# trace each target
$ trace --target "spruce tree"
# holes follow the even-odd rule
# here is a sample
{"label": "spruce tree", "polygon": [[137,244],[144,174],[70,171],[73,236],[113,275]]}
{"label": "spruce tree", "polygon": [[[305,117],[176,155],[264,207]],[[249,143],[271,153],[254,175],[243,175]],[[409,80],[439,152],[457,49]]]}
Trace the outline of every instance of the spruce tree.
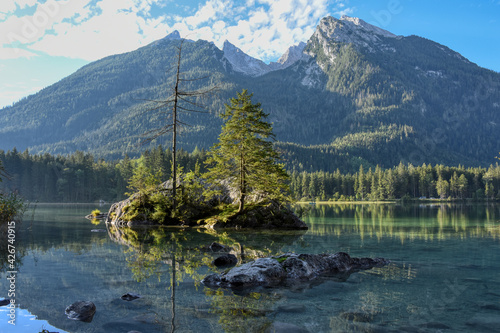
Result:
{"label": "spruce tree", "polygon": [[271,124],[265,120],[269,115],[263,112],[260,103],[253,104],[251,100],[253,94],[249,94],[247,90],[243,90],[241,93],[237,93],[237,98],[230,98],[230,104],[225,104],[225,112],[221,114],[224,122],[218,143],[214,145],[208,156],[207,163],[208,167],[207,180],[216,187],[223,181],[228,181],[231,188],[237,191],[239,204],[238,213],[244,210],[246,198],[250,195],[256,195],[280,201],[285,200],[288,194],[288,188],[287,183],[288,177],[283,165],[278,163],[279,155],[274,149],[271,141],[274,137]]}

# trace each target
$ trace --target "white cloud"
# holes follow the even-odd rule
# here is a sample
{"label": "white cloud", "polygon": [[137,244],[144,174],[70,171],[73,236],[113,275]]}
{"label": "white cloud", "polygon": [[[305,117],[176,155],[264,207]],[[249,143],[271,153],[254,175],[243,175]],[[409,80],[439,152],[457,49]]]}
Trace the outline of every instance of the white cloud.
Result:
{"label": "white cloud", "polygon": [[240,21],[236,26],[228,27],[228,39],[247,53],[255,57],[260,58],[265,60],[277,58],[283,54],[289,46],[296,44],[302,41],[307,41],[314,31],[319,20],[323,17],[328,15],[328,0],[257,0],[257,4],[262,4],[254,10],[250,11],[248,19]]}
{"label": "white cloud", "polygon": [[[84,59],[91,61],[108,55],[130,51],[154,41],[175,30],[191,39],[206,39],[221,47],[225,38],[252,56],[266,60],[276,59],[290,46],[302,41],[307,41],[321,18],[330,14],[332,0],[248,0],[244,2],[225,0],[207,0],[200,4],[192,16],[181,17],[178,12],[165,11],[162,16],[153,17],[151,10],[153,5],[164,7],[169,4],[170,0],[49,0],[43,5],[39,4],[36,13],[29,17],[17,17],[12,15],[0,24],[0,30],[9,32],[0,36],[0,47],[5,44],[15,46],[21,43],[33,50],[45,52],[50,55]],[[0,8],[11,11],[13,7],[2,4]],[[33,4],[37,0],[23,0],[22,3]],[[333,2],[336,9],[343,2],[338,0]],[[18,53],[20,57],[29,55]]]}
{"label": "white cloud", "polygon": [[90,16],[91,10],[87,5],[77,7],[73,14],[79,14],[82,19],[77,25],[67,22],[56,22],[52,27],[56,33],[55,35],[48,35],[33,44],[32,48],[50,55],[58,55],[92,61],[113,54],[121,53],[133,50],[143,45],[165,36],[168,26],[157,19],[146,19],[138,14],[144,8],[149,9],[153,1],[145,3],[129,0],[116,1],[104,0],[97,3],[95,10],[101,13]]}
{"label": "white cloud", "polygon": [[231,2],[227,0],[208,0],[204,5],[199,8],[195,15],[186,18],[185,23],[191,28],[197,28],[204,23],[207,23],[226,16],[230,13],[228,11],[231,7]]}

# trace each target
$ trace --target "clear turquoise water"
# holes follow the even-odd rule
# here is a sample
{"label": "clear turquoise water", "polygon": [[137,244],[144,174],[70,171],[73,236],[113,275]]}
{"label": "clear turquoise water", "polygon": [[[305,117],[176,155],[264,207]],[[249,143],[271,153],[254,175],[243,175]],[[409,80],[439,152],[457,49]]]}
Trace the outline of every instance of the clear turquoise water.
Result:
{"label": "clear turquoise water", "polygon": [[[59,206],[39,205],[32,220],[29,215],[16,231],[16,247],[22,259],[16,279],[16,326],[8,325],[7,308],[0,307],[0,332],[41,332],[43,327],[51,332],[128,332],[134,330],[142,332],[273,332],[500,332],[500,207],[491,205],[342,205],[313,207],[304,219],[310,227],[308,231],[294,232],[238,232],[212,233],[200,230],[161,229],[152,231],[142,230],[124,233],[117,239],[117,231],[92,233],[91,229],[106,229],[105,224],[94,225],[84,218],[95,206],[73,205]],[[242,261],[289,251],[315,253],[344,251],[352,256],[389,258],[392,262],[388,266],[352,274],[346,281],[334,277],[320,278],[290,289],[275,288],[255,290],[242,295],[226,290],[212,290],[200,284],[201,278],[217,269],[209,264],[216,256],[202,249],[215,241],[226,244],[243,253]],[[66,319],[64,309],[77,300],[89,300],[95,303],[97,311],[91,324]],[[141,294],[142,298],[128,303],[119,298],[128,291]],[[0,298],[5,297],[9,287],[3,271],[0,283]]]}

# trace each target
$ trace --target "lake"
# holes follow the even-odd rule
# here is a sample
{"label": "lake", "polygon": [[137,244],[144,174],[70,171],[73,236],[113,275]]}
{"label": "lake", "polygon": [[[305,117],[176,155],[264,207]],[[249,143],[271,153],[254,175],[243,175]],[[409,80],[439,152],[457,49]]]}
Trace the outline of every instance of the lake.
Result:
{"label": "lake", "polygon": [[[81,332],[211,332],[500,332],[500,206],[482,204],[472,205],[450,204],[400,205],[392,204],[307,205],[304,218],[310,229],[306,231],[266,232],[231,231],[217,232],[200,229],[161,228],[151,229],[116,229],[84,219],[97,205],[37,205],[34,214],[27,213],[22,224],[17,224],[15,244],[19,260],[15,282],[17,311],[15,327],[8,323],[8,307],[0,307],[0,332]],[[392,260],[388,266],[354,273],[347,278],[323,277],[290,288],[266,288],[234,293],[229,290],[207,288],[199,282],[208,274],[222,270],[212,266],[211,262],[218,256],[208,249],[214,241],[228,246],[238,253],[238,259],[242,262],[258,257],[290,252],[305,253],[346,252],[355,257],[382,257]],[[81,299],[95,302],[97,311],[91,323],[68,320],[65,314],[65,307]],[[6,297],[9,285],[5,268],[0,281],[0,299]],[[120,299],[126,293],[138,293],[142,297],[131,302]]]}

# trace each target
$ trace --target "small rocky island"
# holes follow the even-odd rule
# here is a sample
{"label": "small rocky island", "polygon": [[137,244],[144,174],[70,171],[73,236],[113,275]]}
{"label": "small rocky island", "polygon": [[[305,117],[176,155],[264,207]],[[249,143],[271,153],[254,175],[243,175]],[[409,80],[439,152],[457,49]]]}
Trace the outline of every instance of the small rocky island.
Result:
{"label": "small rocky island", "polygon": [[199,188],[193,190],[190,184],[182,183],[180,190],[184,199],[180,201],[175,214],[170,207],[171,199],[172,180],[169,180],[161,184],[154,194],[136,193],[127,199],[113,204],[108,212],[106,222],[119,227],[126,226],[130,227],[137,226],[151,225],[204,227],[216,229],[229,228],[241,229],[245,228],[260,229],[283,229],[302,230],[308,229],[307,225],[287,207],[274,200],[257,195],[247,197],[247,206],[242,212],[237,212],[238,192],[231,189],[227,184],[222,186],[218,195],[207,198],[203,193],[203,189]]}
{"label": "small rocky island", "polygon": [[370,269],[374,267],[382,267],[388,264],[388,260],[381,258],[352,258],[347,253],[341,252],[333,254],[301,254],[289,253],[274,257],[264,258],[260,258],[237,267],[235,267],[226,272],[219,274],[212,274],[205,277],[201,282],[205,285],[212,288],[229,288],[240,289],[256,287],[266,287],[287,286],[293,284],[311,280],[320,276],[331,275],[339,276],[345,279],[351,274],[358,271]]}
{"label": "small rocky island", "polygon": [[[212,147],[204,163],[207,169],[202,176],[200,164],[186,174],[176,165],[176,131],[173,129],[171,179],[161,184],[155,181],[161,178],[161,172],[155,174],[144,166],[138,166],[130,179],[128,188],[137,191],[130,198],[112,205],[108,214],[107,222],[120,226],[149,225],[168,225],[201,226],[212,228],[308,229],[306,225],[283,203],[289,202],[289,176],[281,162],[280,154],[273,145],[274,136],[271,124],[265,119],[269,116],[262,109],[260,103],[253,103],[251,99],[253,95],[245,89],[225,105],[225,111],[220,114],[223,121],[219,142]],[[169,126],[163,130],[171,130]]]}

